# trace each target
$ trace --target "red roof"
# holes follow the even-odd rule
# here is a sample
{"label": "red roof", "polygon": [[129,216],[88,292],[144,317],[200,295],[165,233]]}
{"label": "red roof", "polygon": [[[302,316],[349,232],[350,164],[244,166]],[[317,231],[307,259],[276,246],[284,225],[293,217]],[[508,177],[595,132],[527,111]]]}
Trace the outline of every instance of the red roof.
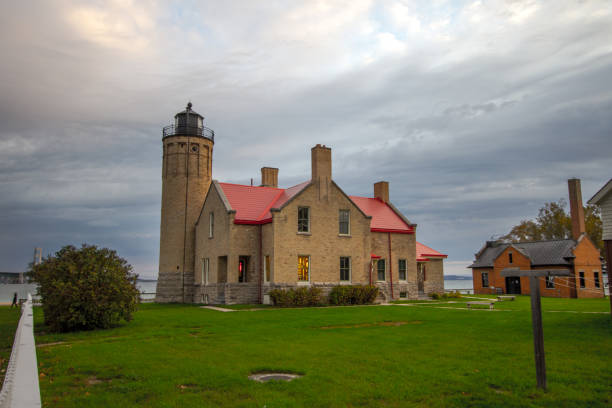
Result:
{"label": "red roof", "polygon": [[279,208],[307,185],[309,181],[287,189],[283,189],[268,187],[261,187],[224,183],[219,183],[232,209],[236,211],[235,220],[235,224],[262,224],[272,222],[271,208]]}
{"label": "red roof", "polygon": [[416,247],[417,261],[428,261],[430,257],[439,258],[445,258],[448,256],[441,253],[425,245],[424,245],[417,241],[416,243]]}
{"label": "red roof", "polygon": [[[242,185],[227,183],[219,183],[232,209],[236,211],[235,224],[264,224],[272,221],[271,208],[279,208],[307,186],[311,181],[308,181],[286,189]],[[414,233],[414,228],[403,221],[401,217],[387,204],[376,198],[350,196],[351,200],[367,215],[372,217],[370,228],[375,232]]]}
{"label": "red roof", "polygon": [[350,198],[365,214],[372,217],[370,228],[374,232],[414,233],[414,228],[403,221],[401,217],[388,205],[380,199],[354,196],[350,196]]}

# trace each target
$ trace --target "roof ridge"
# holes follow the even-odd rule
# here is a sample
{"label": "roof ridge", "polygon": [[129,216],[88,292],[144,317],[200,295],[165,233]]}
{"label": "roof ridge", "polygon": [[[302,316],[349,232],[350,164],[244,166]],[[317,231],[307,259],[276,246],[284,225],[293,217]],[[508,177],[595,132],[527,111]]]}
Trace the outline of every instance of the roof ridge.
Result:
{"label": "roof ridge", "polygon": [[285,191],[281,189],[265,208],[262,213],[257,216],[257,219],[260,220],[265,214],[269,212],[273,205],[274,205],[281,195],[285,193]]}
{"label": "roof ridge", "polygon": [[285,189],[277,187],[261,186],[257,186],[234,183],[224,182],[219,182],[219,184],[223,184],[236,186],[252,188],[257,188],[278,190],[282,190],[284,191]]}

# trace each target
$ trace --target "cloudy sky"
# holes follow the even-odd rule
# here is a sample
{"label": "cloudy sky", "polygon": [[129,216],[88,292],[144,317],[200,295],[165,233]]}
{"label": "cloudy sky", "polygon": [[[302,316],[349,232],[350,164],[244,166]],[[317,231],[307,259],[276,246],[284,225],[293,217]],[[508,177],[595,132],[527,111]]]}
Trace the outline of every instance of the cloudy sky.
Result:
{"label": "cloudy sky", "polygon": [[279,184],[285,187],[304,181],[310,174],[310,148],[318,142],[333,147],[333,177],[348,194],[371,196],[374,181],[389,180],[391,199],[417,227],[417,240],[448,254],[446,273],[468,273],[465,267],[486,239],[505,233],[521,220],[534,217],[542,203],[567,196],[567,178],[581,177],[585,202],[612,176],[612,3],[608,1],[281,1],[89,1],[2,1],[0,9],[0,270],[24,271],[36,245],[47,254],[67,244],[89,243],[116,248],[143,277],[157,275],[161,181],[161,130],[189,100],[216,133],[213,178],[238,183],[258,182],[260,166],[280,167]]}

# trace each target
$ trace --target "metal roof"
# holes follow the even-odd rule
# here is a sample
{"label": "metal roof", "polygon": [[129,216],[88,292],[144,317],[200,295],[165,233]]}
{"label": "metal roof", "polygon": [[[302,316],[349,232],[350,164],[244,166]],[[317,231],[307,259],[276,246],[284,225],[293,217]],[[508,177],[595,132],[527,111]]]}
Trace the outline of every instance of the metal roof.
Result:
{"label": "metal roof", "polygon": [[486,248],[469,268],[489,267],[493,267],[494,262],[500,254],[510,246],[525,254],[531,261],[531,266],[560,265],[571,265],[571,258],[574,258],[573,250],[577,242],[571,238],[564,240],[553,240],[515,243],[490,243]]}

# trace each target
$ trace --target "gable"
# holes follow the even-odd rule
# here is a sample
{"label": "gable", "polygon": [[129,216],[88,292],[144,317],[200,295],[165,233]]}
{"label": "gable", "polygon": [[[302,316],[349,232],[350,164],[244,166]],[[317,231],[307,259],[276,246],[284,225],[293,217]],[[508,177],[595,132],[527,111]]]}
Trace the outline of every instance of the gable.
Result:
{"label": "gable", "polygon": [[576,263],[581,263],[588,259],[594,260],[598,262],[601,255],[599,251],[586,234],[583,234],[578,241],[575,247],[573,248],[572,253],[574,255]]}
{"label": "gable", "polygon": [[227,212],[231,212],[232,210],[227,199],[223,193],[223,192],[219,186],[219,183],[215,180],[213,180],[209,188],[204,201],[201,209],[195,224],[197,227],[204,211],[204,209],[209,201],[209,200],[218,199],[222,204],[224,208]]}

